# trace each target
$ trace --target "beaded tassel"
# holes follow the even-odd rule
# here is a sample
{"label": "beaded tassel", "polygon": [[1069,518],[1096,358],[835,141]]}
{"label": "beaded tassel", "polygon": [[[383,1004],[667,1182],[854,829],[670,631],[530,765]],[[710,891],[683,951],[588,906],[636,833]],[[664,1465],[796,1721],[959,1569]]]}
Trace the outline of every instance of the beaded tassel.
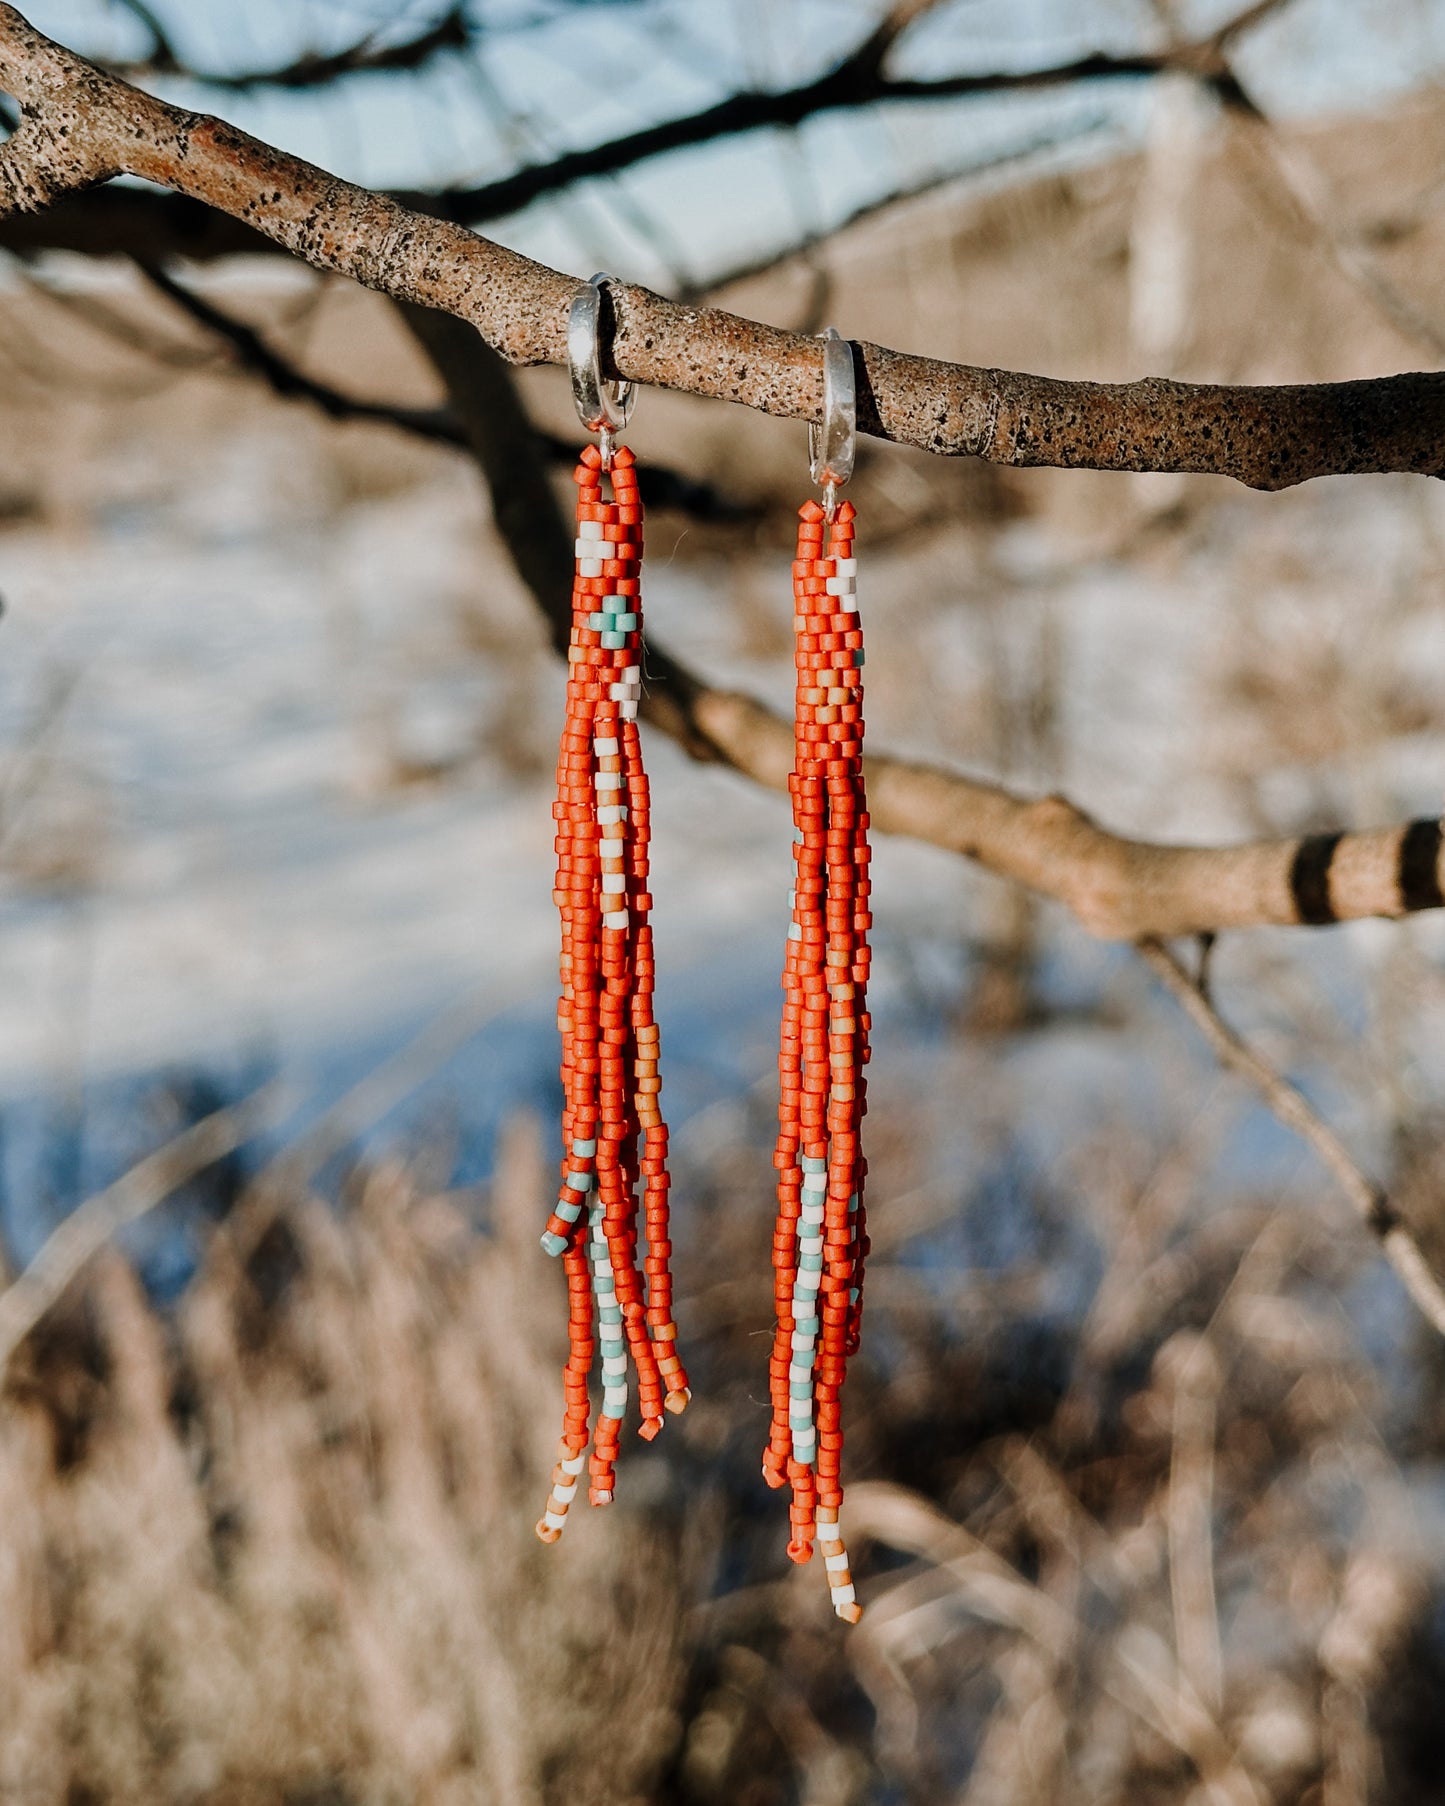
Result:
{"label": "beaded tassel", "polygon": [[[590,1417],[589,1377],[600,1343],[602,1397],[588,1466],[590,1503],[611,1502],[620,1427],[628,1405],[628,1358],[636,1371],[644,1439],[658,1434],[665,1411],[680,1412],[691,1396],[677,1351],[671,1292],[666,1128],[660,1111],[659,1034],[652,1015],[653,954],[648,891],[649,796],[636,720],[641,684],[641,560],[643,515],[631,450],[609,444],[609,460],[589,444],[573,476],[578,488],[576,558],[566,717],[558,761],[556,901],[562,918],[559,1009],[564,1097],[562,1184],[541,1245],[564,1262],[569,1298],[569,1354],[564,1374],[565,1418],[551,1494],[536,1533],[547,1543],[559,1537],[587,1455]],[[646,1253],[639,1272],[638,1186],[646,1231]],[[611,477],[612,501],[603,501],[603,475]]]}
{"label": "beaded tassel", "polygon": [[781,1090],[776,1153],[778,1212],[773,1245],[776,1327],[770,1370],[773,1425],[762,1471],[770,1486],[792,1485],[790,1557],[804,1563],[821,1542],[834,1609],[850,1623],[861,1617],[838,1519],[842,1498],[840,1396],[847,1359],[859,1346],[866,1237],[862,1197],[866,1166],[860,1147],[870,1020],[865,1006],[869,963],[869,851],[862,765],[862,633],[857,609],[852,504],[844,501],[831,516],[812,499],[801,508],[794,576],[796,657],[795,768],[789,780],[794,822],[795,884],[783,982],[785,996],[779,1058]]}

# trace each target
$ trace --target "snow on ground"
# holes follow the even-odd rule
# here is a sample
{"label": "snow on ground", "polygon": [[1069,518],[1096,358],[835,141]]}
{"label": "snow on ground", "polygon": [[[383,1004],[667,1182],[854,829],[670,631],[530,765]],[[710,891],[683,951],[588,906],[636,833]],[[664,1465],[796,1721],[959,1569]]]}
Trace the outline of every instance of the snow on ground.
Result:
{"label": "snow on ground", "polygon": [[[485,1169],[494,1125],[517,1102],[551,1111],[556,1054],[549,755],[562,704],[557,666],[475,630],[478,599],[510,590],[464,470],[339,508],[289,448],[283,424],[238,431],[207,464],[170,471],[137,446],[134,475],[79,534],[14,529],[0,543],[0,730],[7,753],[0,803],[0,1168],[8,1229],[23,1254],[67,1205],[158,1138],[153,1115],[137,1101],[160,1075],[206,1074],[223,1097],[277,1068],[296,1079],[302,1122],[439,1015],[464,1006],[456,1048],[389,1125],[451,1125],[459,1180]],[[1419,484],[1316,485],[1295,497],[1230,499],[1164,554],[1122,558],[1037,521],[875,554],[868,569],[870,728],[878,745],[1000,771],[1025,790],[1056,781],[1113,827],[1185,839],[1290,829],[1316,805],[1337,820],[1382,821],[1430,809],[1438,798],[1438,735],[1392,731],[1280,753],[1237,679],[1256,634],[1283,670],[1335,649],[1338,682],[1317,705],[1332,720],[1367,676],[1385,689],[1445,680],[1440,631],[1398,601],[1441,512]],[[874,1098],[927,1124],[916,1170],[961,1189],[1008,1142],[1029,1169],[1067,1187],[1079,1144],[1110,1119],[1160,1129],[1181,1095],[1213,1083],[1207,1056],[1148,994],[1128,960],[1047,913],[1040,986],[1065,1013],[1048,1032],[961,1048],[955,1030],[973,944],[997,932],[1002,888],[931,849],[884,840],[875,863],[878,960]],[[660,996],[670,1111],[685,1147],[765,1132],[790,842],[784,802],[651,736]],[[1289,987],[1313,1010],[1366,1022],[1364,980],[1402,932],[1365,926],[1311,939],[1265,935],[1231,942],[1221,968],[1240,1018],[1302,1060]],[[662,550],[647,569],[652,629],[706,669],[786,703],[787,658],[754,656],[733,600],[746,581],[787,637],[786,562],[683,565]],[[1221,1159],[1290,1182],[1308,1159],[1256,1112]],[[1367,1151],[1375,1104],[1364,1033],[1327,1098]],[[1051,726],[1025,731],[1041,660],[1056,670]],[[504,757],[486,728],[509,709],[526,757]],[[1392,609],[1389,655],[1361,632],[1361,614]],[[52,1147],[78,1121],[80,1148],[60,1172]],[[1415,1022],[1436,1024],[1445,1001],[1423,986]],[[1443,1086],[1422,1031],[1417,1082]],[[1284,1004],[1254,976],[1285,974]]]}

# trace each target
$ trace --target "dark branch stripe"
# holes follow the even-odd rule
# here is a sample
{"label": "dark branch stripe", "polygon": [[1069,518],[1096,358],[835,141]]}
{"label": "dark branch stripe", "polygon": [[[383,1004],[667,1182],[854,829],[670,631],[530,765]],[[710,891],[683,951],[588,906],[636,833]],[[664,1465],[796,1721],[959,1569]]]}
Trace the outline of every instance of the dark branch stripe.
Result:
{"label": "dark branch stripe", "polygon": [[1343,837],[1340,832],[1306,837],[1298,844],[1290,870],[1290,886],[1299,921],[1311,925],[1324,925],[1338,920],[1330,896],[1329,874],[1335,853]]}
{"label": "dark branch stripe", "polygon": [[1376,1191],[1366,1217],[1367,1228],[1382,1240],[1393,1231],[1402,1226],[1402,1220],[1383,1192]]}
{"label": "dark branch stripe", "polygon": [[1397,878],[1401,902],[1405,910],[1412,911],[1445,906],[1445,895],[1440,886],[1438,870],[1442,839],[1442,828],[1439,818],[1414,820],[1403,831],[1400,843]]}

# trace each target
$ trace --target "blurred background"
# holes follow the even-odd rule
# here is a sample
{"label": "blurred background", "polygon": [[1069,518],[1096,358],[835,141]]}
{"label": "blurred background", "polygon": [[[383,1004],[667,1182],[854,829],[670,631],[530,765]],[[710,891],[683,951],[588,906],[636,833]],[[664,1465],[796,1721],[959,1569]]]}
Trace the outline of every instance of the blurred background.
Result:
{"label": "blurred background", "polygon": [[[758,1474],[766,1421],[774,1065],[790,839],[786,802],[650,733],[664,1103],[673,1131],[680,1312],[696,1402],[655,1445],[625,1444],[615,1507],[575,1513],[558,1548],[533,1540],[561,1412],[563,1282],[535,1241],[550,1203],[558,1105],[550,778],[564,682],[428,346],[391,304],[212,229],[129,184],[0,232],[0,1238],[0,1800],[22,1802],[533,1802],[1414,1803],[1445,1798],[1445,1359],[1329,1174],[1213,1056],[1130,950],[1093,941],[1063,911],[931,848],[877,845],[868,1324],[846,1401],[847,1522],[865,1620],[838,1625],[819,1572],[786,1562],[786,1512]],[[747,131],[696,129],[682,149],[508,187],[510,174],[847,65],[887,16],[862,0],[416,0],[32,0],[35,25],[137,80],[368,185],[404,191],[578,277],[597,268],[776,323],[967,362],[1072,377],[1308,383],[1439,367],[1445,358],[1445,8],[1435,0],[1295,0],[1250,7],[1116,0],[940,0],[897,31],[882,69],[907,87]],[[1337,478],[1266,496],[1215,479],[1005,470],[867,442],[857,475],[872,744],[1074,801],[1123,834],[1205,842],[1402,822],[1441,803],[1445,501],[1420,478]],[[1433,918],[1225,936],[1210,963],[1218,1008],[1312,1100],[1432,1247],[1445,1244],[1445,940]],[[649,632],[715,681],[790,705],[790,515],[809,490],[801,425],[649,391],[628,435],[647,471]],[[579,435],[562,371],[516,379],[561,493]],[[928,93],[952,75],[1038,75],[1002,91]]]}

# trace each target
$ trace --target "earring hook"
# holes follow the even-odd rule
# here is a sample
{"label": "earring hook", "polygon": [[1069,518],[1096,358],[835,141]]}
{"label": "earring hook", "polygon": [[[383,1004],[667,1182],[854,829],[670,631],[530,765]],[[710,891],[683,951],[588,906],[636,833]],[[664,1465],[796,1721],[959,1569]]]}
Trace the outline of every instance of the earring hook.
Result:
{"label": "earring hook", "polygon": [[837,491],[853,474],[856,443],[856,387],[851,344],[831,326],[818,336],[823,344],[823,423],[808,422],[809,457],[812,480],[824,489],[825,517],[831,521],[837,505]]}
{"label": "earring hook", "polygon": [[604,470],[610,467],[613,435],[626,427],[636,399],[635,385],[628,380],[608,381],[601,373],[602,298],[613,277],[599,272],[580,288],[570,307],[567,328],[567,349],[572,389],[580,420],[587,432],[598,432]]}

